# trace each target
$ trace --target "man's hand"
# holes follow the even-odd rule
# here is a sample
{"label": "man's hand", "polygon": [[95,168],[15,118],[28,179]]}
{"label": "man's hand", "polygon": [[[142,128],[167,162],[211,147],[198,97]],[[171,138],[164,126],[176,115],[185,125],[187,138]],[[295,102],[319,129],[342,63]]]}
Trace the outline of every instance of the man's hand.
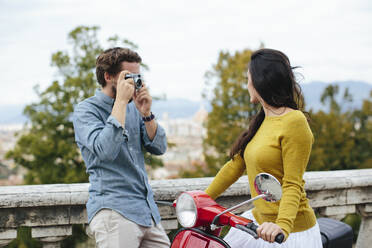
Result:
{"label": "man's hand", "polygon": [[148,116],[151,114],[152,97],[151,97],[145,84],[143,82],[142,88],[134,93],[134,101],[136,105],[137,108],[143,117]]}
{"label": "man's hand", "polygon": [[275,242],[275,237],[280,233],[284,233],[280,227],[274,223],[270,222],[263,222],[257,229],[257,233],[260,238],[271,243]]}
{"label": "man's hand", "polygon": [[116,95],[116,100],[121,101],[125,101],[123,102],[127,103],[131,100],[133,96],[135,91],[134,88],[134,82],[132,78],[126,79],[125,80],[125,75],[131,73],[128,71],[122,71],[119,76],[116,87],[117,92]]}

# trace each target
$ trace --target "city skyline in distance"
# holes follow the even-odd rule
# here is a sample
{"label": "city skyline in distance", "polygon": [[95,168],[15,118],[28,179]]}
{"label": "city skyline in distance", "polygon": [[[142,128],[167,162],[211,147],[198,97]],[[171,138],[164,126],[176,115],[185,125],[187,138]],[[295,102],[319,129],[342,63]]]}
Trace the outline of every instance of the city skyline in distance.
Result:
{"label": "city skyline in distance", "polygon": [[[173,119],[180,118],[191,118],[200,108],[203,105],[206,110],[210,112],[210,104],[205,100],[196,101],[189,99],[171,97],[167,96],[166,100],[161,100],[153,101],[153,112],[156,114],[158,119],[162,119],[164,113],[167,113],[169,117]],[[340,102],[344,91],[347,87],[353,98],[353,103],[345,105],[344,108],[355,108],[360,106],[363,100],[368,98],[371,90],[372,90],[372,85],[366,82],[350,81],[345,81],[341,82],[333,82],[339,86],[339,93],[337,99]],[[4,105],[0,104],[0,126],[9,126],[9,128],[19,128],[21,124],[25,123],[26,119],[22,114],[24,108],[27,104],[20,104]],[[319,82],[310,82],[312,83],[300,84],[304,94],[307,110],[311,108],[316,111],[321,109],[326,111],[326,106],[321,106],[320,99],[321,95],[325,87],[331,83]]]}

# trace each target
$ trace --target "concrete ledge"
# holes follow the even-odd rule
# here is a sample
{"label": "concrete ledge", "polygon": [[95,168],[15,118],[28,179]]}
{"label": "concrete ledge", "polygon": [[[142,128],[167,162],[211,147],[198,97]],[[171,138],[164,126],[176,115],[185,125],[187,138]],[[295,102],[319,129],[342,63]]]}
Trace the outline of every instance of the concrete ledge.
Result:
{"label": "concrete ledge", "polygon": [[[72,224],[86,224],[87,220],[85,205],[88,199],[88,183],[81,184],[61,184],[39,185],[8,186],[0,187],[0,247],[8,243],[15,238],[17,227],[26,226],[32,227],[32,234],[51,247],[58,247],[59,241],[71,234]],[[317,172],[307,172],[304,177],[306,182],[305,187],[311,205],[320,215],[338,219],[350,213],[359,213],[362,217],[362,225],[360,231],[361,240],[358,239],[357,248],[362,247],[366,244],[372,243],[372,236],[367,234],[372,232],[372,169]],[[188,190],[204,190],[214,178],[194,178],[190,179],[160,180],[150,182],[154,192],[156,200],[172,201],[182,192]],[[216,200],[225,207],[229,207],[250,198],[250,194],[247,176],[243,176]],[[174,209],[168,206],[159,206],[159,210],[162,217],[162,223],[166,230],[170,231],[178,226]],[[235,211],[239,214],[252,206],[245,206]]]}

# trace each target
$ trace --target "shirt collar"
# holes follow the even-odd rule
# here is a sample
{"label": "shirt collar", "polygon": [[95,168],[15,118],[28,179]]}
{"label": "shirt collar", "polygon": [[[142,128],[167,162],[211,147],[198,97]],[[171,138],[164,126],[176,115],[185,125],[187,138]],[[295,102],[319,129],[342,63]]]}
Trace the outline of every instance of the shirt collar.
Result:
{"label": "shirt collar", "polygon": [[109,111],[111,111],[114,103],[114,99],[108,96],[101,91],[103,90],[97,89],[95,95],[100,102],[102,103],[103,107]]}

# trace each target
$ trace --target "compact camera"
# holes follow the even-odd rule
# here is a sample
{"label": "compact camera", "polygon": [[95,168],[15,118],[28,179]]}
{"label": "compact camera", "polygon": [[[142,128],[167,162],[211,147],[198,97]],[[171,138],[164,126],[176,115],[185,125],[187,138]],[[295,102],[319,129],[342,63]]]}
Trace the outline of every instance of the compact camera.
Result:
{"label": "compact camera", "polygon": [[141,74],[127,74],[125,75],[125,79],[133,78],[131,79],[133,79],[135,88],[137,91],[142,88],[142,83]]}

